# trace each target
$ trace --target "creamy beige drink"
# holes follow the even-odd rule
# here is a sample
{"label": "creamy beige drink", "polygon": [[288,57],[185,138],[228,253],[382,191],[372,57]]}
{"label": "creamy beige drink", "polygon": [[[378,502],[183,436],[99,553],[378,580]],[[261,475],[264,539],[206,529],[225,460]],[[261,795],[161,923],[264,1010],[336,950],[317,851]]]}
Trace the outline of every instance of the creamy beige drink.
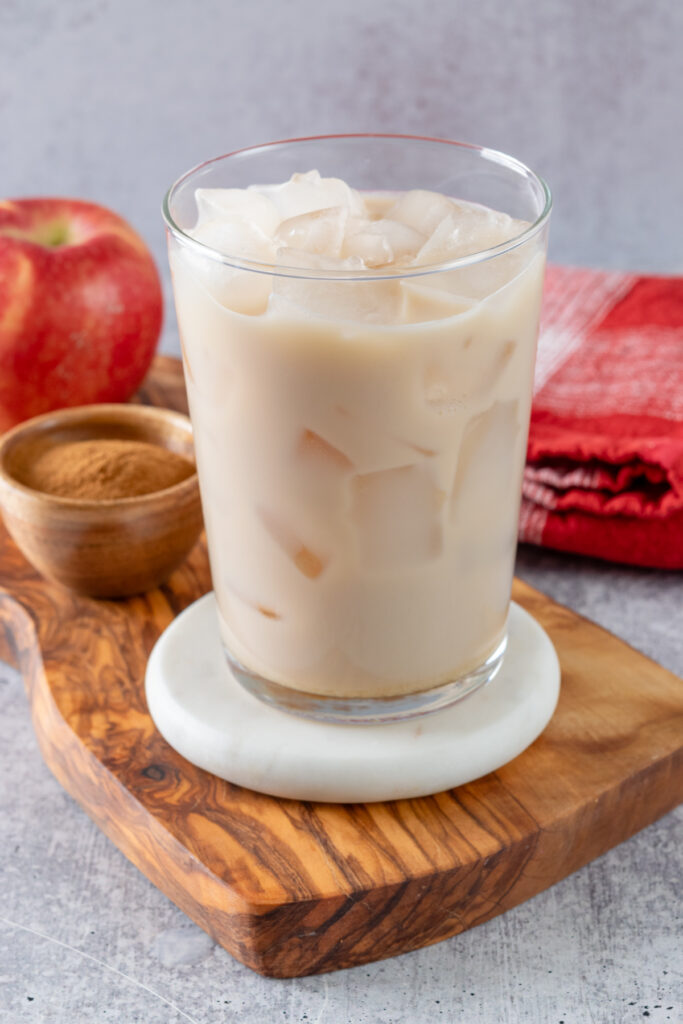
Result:
{"label": "creamy beige drink", "polygon": [[[428,690],[495,665],[504,648],[544,263],[544,239],[527,232],[527,222],[433,192],[365,193],[314,171],[296,175],[285,184],[244,189],[196,189],[198,220],[171,248],[171,263],[210,554],[224,643],[231,659],[253,675],[295,690],[340,697],[384,697]],[[468,264],[466,256],[501,246],[505,252]]]}

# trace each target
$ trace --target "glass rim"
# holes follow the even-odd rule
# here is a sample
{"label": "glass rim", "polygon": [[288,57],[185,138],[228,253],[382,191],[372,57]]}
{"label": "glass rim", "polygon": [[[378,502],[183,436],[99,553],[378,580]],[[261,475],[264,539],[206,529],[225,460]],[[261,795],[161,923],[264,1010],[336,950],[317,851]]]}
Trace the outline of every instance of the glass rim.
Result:
{"label": "glass rim", "polygon": [[[335,133],[282,139],[241,148],[200,162],[178,177],[165,193],[162,204],[162,215],[168,231],[182,244],[198,254],[238,270],[245,270],[266,275],[311,280],[340,280],[371,281],[401,279],[426,276],[479,264],[518,248],[540,232],[548,220],[552,209],[552,194],[546,181],[521,161],[498,150],[466,142],[435,137],[395,133]],[[297,143],[334,140],[332,139],[388,139],[434,143],[475,151],[483,158],[508,168],[535,182],[539,186],[544,201],[541,213],[522,233],[496,246],[454,259],[417,267],[403,267],[388,273],[383,269],[341,270],[325,269],[318,272],[305,268],[290,267],[253,260],[245,257],[228,255],[194,238],[177,224],[171,212],[171,202],[176,191],[192,177],[205,168],[238,155]]]}

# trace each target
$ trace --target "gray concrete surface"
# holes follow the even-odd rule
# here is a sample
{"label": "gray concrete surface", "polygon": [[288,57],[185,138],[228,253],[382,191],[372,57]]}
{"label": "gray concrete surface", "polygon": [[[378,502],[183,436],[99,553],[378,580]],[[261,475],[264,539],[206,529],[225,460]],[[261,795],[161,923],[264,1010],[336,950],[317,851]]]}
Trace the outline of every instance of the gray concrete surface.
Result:
{"label": "gray concrete surface", "polygon": [[[516,0],[344,0],[335,4],[317,0],[194,0],[0,0],[0,196],[72,194],[112,206],[135,225],[152,248],[168,284],[159,206],[162,192],[179,173],[208,156],[269,139],[334,131],[404,131],[460,138],[511,151],[548,178],[556,198],[550,257],[558,261],[668,272],[681,269],[680,210],[683,205],[680,48],[683,6],[670,0]],[[432,948],[352,971],[297,981],[269,981],[250,973],[217,947],[123,858],[57,784],[39,759],[19,675],[0,665],[0,1021],[9,1024],[131,1024],[316,1022],[320,1024],[419,1024],[443,1021],[471,1024],[608,1024],[683,1021],[680,891],[683,813],[674,813],[547,892],[483,926]],[[519,573],[540,588],[598,621],[681,675],[683,664],[680,575],[627,569],[526,549],[519,554]],[[163,346],[178,351],[174,319],[169,311]]]}
{"label": "gray concrete surface", "polygon": [[[0,0],[0,197],[42,194],[82,196],[112,206],[136,226],[156,254],[169,292],[160,209],[161,195],[177,176],[204,158],[270,139],[338,131],[395,131],[437,135],[482,143],[517,155],[548,179],[555,195],[550,258],[567,263],[665,271],[683,267],[680,228],[683,193],[682,68],[683,4],[668,0],[432,0],[286,0],[194,0]],[[175,324],[169,315],[164,344],[177,352]]]}
{"label": "gray concrete surface", "polygon": [[[36,748],[19,674],[0,666],[0,1019],[8,1024],[163,1024],[237,1022],[241,1024],[430,1024],[440,1021],[462,1024],[622,1024],[683,1022],[683,970],[680,882],[683,875],[683,807],[546,892],[493,921],[436,946],[387,961],[326,976],[289,981],[264,980],[243,967],[213,943],[122,857],[48,773]],[[622,568],[525,548],[519,553],[518,574],[616,633],[678,673],[683,674],[681,575]]]}

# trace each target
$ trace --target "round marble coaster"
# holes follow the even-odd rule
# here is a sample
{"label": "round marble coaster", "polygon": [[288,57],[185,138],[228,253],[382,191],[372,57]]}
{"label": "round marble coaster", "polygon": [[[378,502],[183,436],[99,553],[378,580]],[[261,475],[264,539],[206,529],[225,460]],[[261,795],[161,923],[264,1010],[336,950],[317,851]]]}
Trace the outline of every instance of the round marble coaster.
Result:
{"label": "round marble coaster", "polygon": [[560,672],[555,649],[542,627],[516,603],[510,606],[508,647],[503,665],[494,681],[453,706],[415,719],[378,725],[339,725],[296,717],[266,705],[247,693],[230,674],[219,640],[215,599],[211,592],[190,606],[165,630],[152,651],[146,671],[146,691],[149,710],[158,729],[172,747],[193,764],[231,782],[274,796],[313,801],[364,802],[416,797],[443,791],[476,779],[512,760],[536,739],[550,720],[558,700]]}

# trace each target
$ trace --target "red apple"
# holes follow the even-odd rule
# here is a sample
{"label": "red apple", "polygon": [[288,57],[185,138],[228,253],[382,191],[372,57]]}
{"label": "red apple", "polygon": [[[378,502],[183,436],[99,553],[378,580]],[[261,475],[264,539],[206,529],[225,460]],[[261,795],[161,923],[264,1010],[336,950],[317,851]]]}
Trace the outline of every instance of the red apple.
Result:
{"label": "red apple", "polygon": [[159,336],[162,319],[162,296],[158,274],[152,256],[143,241],[125,221],[109,210],[90,202],[57,198],[38,198],[0,201],[0,433],[21,420],[57,407],[126,400],[135,392],[149,367]]}

